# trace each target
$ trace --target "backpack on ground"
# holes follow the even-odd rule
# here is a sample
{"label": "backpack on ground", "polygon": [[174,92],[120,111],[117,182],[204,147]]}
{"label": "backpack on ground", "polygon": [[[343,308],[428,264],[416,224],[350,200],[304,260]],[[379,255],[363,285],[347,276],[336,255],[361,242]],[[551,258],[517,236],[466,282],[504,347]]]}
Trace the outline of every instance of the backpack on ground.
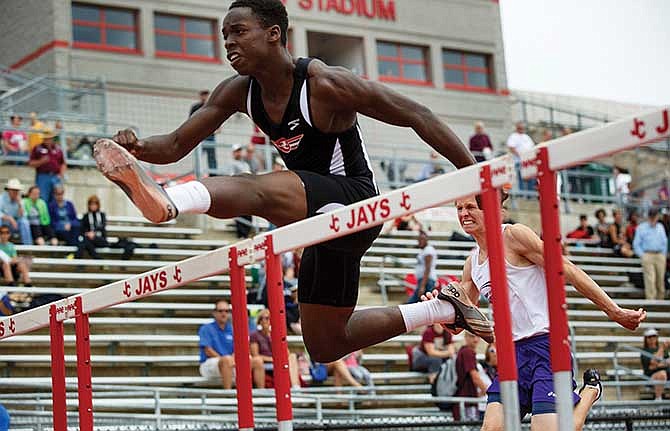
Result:
{"label": "backpack on ground", "polygon": [[[458,389],[457,384],[458,377],[456,370],[456,358],[448,358],[443,362],[437,375],[431,386],[431,392],[432,396],[441,397],[454,396]],[[435,403],[441,410],[451,408],[451,403],[441,402]]]}

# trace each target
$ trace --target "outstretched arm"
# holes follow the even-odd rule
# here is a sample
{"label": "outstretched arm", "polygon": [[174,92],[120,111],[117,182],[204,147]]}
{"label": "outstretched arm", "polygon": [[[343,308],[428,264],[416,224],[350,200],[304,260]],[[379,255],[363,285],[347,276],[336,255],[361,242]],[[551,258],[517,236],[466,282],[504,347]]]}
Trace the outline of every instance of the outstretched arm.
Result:
{"label": "outstretched arm", "polygon": [[132,130],[128,129],[119,132],[112,138],[118,143],[123,146],[139,159],[145,161],[156,164],[164,164],[178,161],[189,153],[203,140],[210,135],[227,119],[236,112],[246,112],[245,102],[248,79],[240,76],[236,76],[226,80],[219,84],[205,104],[173,132],[163,135],[157,135],[142,139],[138,139]]}
{"label": "outstretched arm", "polygon": [[[590,300],[610,318],[629,330],[635,330],[646,317],[646,312],[641,308],[637,310],[622,309],[582,270],[564,256],[563,261],[563,267],[566,281],[574,285],[578,292]],[[505,231],[506,239],[505,243],[506,247],[535,264],[543,268],[545,267],[543,251],[543,242],[529,227],[519,224],[508,227]]]}
{"label": "outstretched arm", "polygon": [[357,112],[392,125],[412,128],[421,138],[442,155],[447,158],[458,168],[474,164],[475,160],[467,148],[447,125],[440,120],[430,109],[377,82],[363,80],[346,69],[337,67],[328,67],[318,63],[310,67],[312,98],[328,101],[327,105],[333,112],[334,117],[353,115]]}

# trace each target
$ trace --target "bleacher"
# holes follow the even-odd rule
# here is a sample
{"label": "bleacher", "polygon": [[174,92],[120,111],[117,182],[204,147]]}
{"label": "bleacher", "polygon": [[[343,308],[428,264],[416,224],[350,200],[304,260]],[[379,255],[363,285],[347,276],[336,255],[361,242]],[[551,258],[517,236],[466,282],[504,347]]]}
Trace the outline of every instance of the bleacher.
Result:
{"label": "bleacher", "polygon": [[[211,320],[210,313],[214,299],[229,296],[229,277],[221,274],[180,288],[169,290],[135,302],[118,305],[90,316],[93,384],[146,385],[217,388],[220,382],[203,379],[198,372],[197,330],[200,325]],[[181,227],[175,223],[153,226],[138,218],[110,217],[108,231],[119,237],[129,237],[140,245],[131,260],[118,260],[120,249],[100,249],[101,260],[67,258],[74,248],[62,246],[18,246],[19,254],[34,255],[31,275],[35,287],[0,287],[0,292],[19,292],[68,296],[160,266],[195,255],[205,250],[226,245],[227,241],[208,238],[198,229]],[[645,301],[643,291],[628,283],[628,273],[640,272],[639,260],[614,257],[609,249],[573,246],[568,248],[572,260],[589,274],[621,305],[632,308],[644,307],[648,312],[647,320],[635,334],[627,331],[611,321],[571,287],[568,288],[568,310],[577,364],[580,370],[592,367],[600,368],[605,379],[613,380],[615,375],[633,380],[641,380],[639,353],[622,350],[616,353],[618,369],[614,365],[615,350],[622,345],[641,346],[643,328],[655,327],[665,334],[670,330],[668,319],[670,301]],[[403,276],[412,271],[418,249],[413,234],[400,233],[380,237],[363,259],[359,308],[382,304],[381,285],[390,304],[402,303],[406,298]],[[0,355],[0,384],[3,388],[20,387],[29,384],[50,385],[50,358],[48,329],[3,340]],[[420,342],[420,332],[401,336],[365,350],[363,364],[371,370],[377,385],[418,385],[425,390],[426,375],[408,369],[405,347]],[[432,232],[431,243],[438,249],[438,274],[460,275],[463,263],[473,243],[450,241],[447,233]],[[76,365],[73,320],[66,322],[66,361],[69,376],[73,376]],[[624,388],[624,397],[637,398],[648,393],[644,387]],[[290,351],[300,352],[304,349],[301,336],[291,335],[289,339]],[[622,374],[623,367],[633,370]],[[259,309],[259,305],[250,305],[250,309]]]}

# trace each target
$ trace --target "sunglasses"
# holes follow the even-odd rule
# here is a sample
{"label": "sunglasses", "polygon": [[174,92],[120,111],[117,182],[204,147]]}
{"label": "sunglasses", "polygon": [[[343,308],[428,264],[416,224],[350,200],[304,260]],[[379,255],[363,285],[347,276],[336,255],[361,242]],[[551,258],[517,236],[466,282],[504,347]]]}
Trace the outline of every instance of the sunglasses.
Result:
{"label": "sunglasses", "polygon": [[225,309],[217,309],[214,311],[221,313],[227,313],[231,311],[231,309],[227,308]]}

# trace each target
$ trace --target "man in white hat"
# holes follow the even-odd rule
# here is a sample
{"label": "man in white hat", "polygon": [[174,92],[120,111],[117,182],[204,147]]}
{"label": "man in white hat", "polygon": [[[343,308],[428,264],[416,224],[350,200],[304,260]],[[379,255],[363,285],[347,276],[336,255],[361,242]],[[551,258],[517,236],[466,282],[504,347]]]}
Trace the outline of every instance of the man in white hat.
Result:
{"label": "man in white hat", "polygon": [[5,192],[0,197],[0,225],[7,225],[13,235],[19,234],[24,245],[32,245],[33,241],[28,221],[25,215],[25,210],[22,203],[21,194],[23,186],[18,179],[12,177],[5,186]]}

